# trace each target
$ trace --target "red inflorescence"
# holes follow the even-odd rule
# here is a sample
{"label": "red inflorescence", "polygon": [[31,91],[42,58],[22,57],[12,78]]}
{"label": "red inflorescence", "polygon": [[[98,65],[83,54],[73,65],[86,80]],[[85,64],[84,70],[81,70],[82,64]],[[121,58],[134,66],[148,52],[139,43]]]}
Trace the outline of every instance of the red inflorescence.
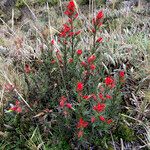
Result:
{"label": "red inflorescence", "polygon": [[[63,13],[65,14],[70,18],[74,15],[75,11],[75,4],[73,0],[71,0],[67,6],[67,10]],[[76,17],[76,14],[75,15]]]}
{"label": "red inflorescence", "polygon": [[67,100],[68,99],[64,96],[63,95],[60,99],[59,105],[61,105],[59,106],[63,108],[65,104],[65,103]]}
{"label": "red inflorescence", "polygon": [[105,118],[103,116],[99,116],[99,118],[101,121],[105,121]]}
{"label": "red inflorescence", "polygon": [[31,71],[30,65],[28,64],[26,64],[24,68],[25,73],[30,73]]}
{"label": "red inflorescence", "polygon": [[95,70],[96,68],[97,67],[93,64],[91,64],[90,67],[91,70]]}
{"label": "red inflorescence", "polygon": [[98,112],[100,112],[104,111],[105,107],[106,107],[105,104],[101,103],[103,104],[99,103],[93,107],[93,111],[94,110]]}
{"label": "red inflorescence", "polygon": [[124,79],[125,73],[124,71],[120,71],[119,74],[119,75],[122,79],[123,77]]}
{"label": "red inflorescence", "polygon": [[88,122],[84,121],[83,118],[80,118],[78,124],[77,123],[77,128],[84,128],[88,126]]}
{"label": "red inflorescence", "polygon": [[81,92],[83,90],[84,86],[82,82],[78,82],[77,85],[76,90],[77,92]]}
{"label": "red inflorescence", "polygon": [[91,123],[94,123],[96,119],[95,118],[93,115],[91,118]]}
{"label": "red inflorescence", "polygon": [[81,55],[82,54],[82,50],[80,49],[76,51],[77,55]]}
{"label": "red inflorescence", "polygon": [[101,36],[100,38],[98,38],[96,42],[99,43],[101,43],[103,39]]}
{"label": "red inflorescence", "polygon": [[113,78],[111,77],[106,77],[104,81],[106,85],[110,87],[111,88],[115,87],[115,82]]}
{"label": "red inflorescence", "polygon": [[89,57],[88,56],[88,60],[87,60],[89,64],[94,62],[96,60],[96,56],[94,54],[92,55]]}

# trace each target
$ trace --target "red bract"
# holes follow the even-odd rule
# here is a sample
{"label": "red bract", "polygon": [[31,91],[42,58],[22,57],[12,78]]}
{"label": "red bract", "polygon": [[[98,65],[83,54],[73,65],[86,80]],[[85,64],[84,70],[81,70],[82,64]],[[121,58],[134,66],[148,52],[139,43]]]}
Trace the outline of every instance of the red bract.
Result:
{"label": "red bract", "polygon": [[72,1],[71,0],[67,6],[67,10],[64,12],[69,18],[72,17],[73,13],[74,15],[75,9],[75,5],[73,0]]}
{"label": "red bract", "polygon": [[96,119],[95,118],[93,115],[91,118],[91,123],[94,123]]}
{"label": "red bract", "polygon": [[26,73],[30,73],[31,71],[31,69],[29,65],[27,64],[26,64],[24,69]]}
{"label": "red bract", "polygon": [[93,64],[91,64],[90,67],[91,70],[95,70],[96,66]]}
{"label": "red bract", "polygon": [[20,102],[17,100],[16,99],[15,105],[18,106],[20,105]]}
{"label": "red bract", "polygon": [[68,36],[72,37],[74,34],[74,32],[70,32],[69,31]]}
{"label": "red bract", "polygon": [[96,102],[97,98],[95,94],[91,94],[91,95]]}
{"label": "red bract", "polygon": [[17,110],[17,106],[13,106],[8,110],[16,111]]}
{"label": "red bract", "polygon": [[78,82],[77,85],[76,90],[77,92],[81,92],[82,91],[84,86],[82,82]]}
{"label": "red bract", "polygon": [[88,63],[93,63],[95,61],[96,57],[95,55],[90,55],[92,56],[88,57],[88,61],[87,59]]}
{"label": "red bract", "polygon": [[78,133],[78,138],[81,138],[83,135],[83,131],[81,129]]}
{"label": "red bract", "polygon": [[68,17],[72,15],[73,13],[67,10],[63,13],[68,16]]}
{"label": "red bract", "polygon": [[84,128],[88,126],[88,122],[85,121],[81,118],[80,117],[78,124],[77,123],[77,128]]}
{"label": "red bract", "polygon": [[80,63],[83,67],[87,67],[87,63],[83,61]]}
{"label": "red bract", "polygon": [[68,62],[71,63],[73,63],[73,58],[69,58]]}
{"label": "red bract", "polygon": [[51,41],[52,46],[53,45],[54,45],[55,42],[53,38]]}
{"label": "red bract", "polygon": [[120,71],[119,74],[119,75],[122,79],[123,77],[124,79],[125,73],[124,71]]}
{"label": "red bract", "polygon": [[81,98],[88,100],[89,99],[89,95],[85,95]]}
{"label": "red bract", "polygon": [[64,32],[68,32],[72,29],[66,24],[62,25],[65,27],[63,28]]}
{"label": "red bract", "polygon": [[18,113],[21,113],[22,111],[22,107],[21,109],[20,102],[18,101],[16,101],[14,106],[13,106],[8,110],[14,111]]}
{"label": "red bract", "polygon": [[59,106],[63,108],[65,104],[65,103],[67,100],[68,99],[64,96],[63,95],[60,99],[59,105],[61,105]]}
{"label": "red bract", "polygon": [[102,43],[103,38],[101,37],[99,38],[98,38],[96,42],[100,43],[101,41]]}
{"label": "red bract", "polygon": [[16,111],[16,112],[21,113],[22,112],[22,108],[20,107],[18,107]]}
{"label": "red bract", "polygon": [[93,27],[92,32],[93,33],[97,32],[96,31]]}
{"label": "red bract", "polygon": [[82,54],[82,50],[80,49],[76,51],[77,55],[81,55]]}
{"label": "red bract", "polygon": [[110,120],[107,120],[107,124],[111,124],[113,120],[112,119],[108,119]]}
{"label": "red bract", "polygon": [[106,99],[112,99],[112,96],[108,94],[106,94]]}
{"label": "red bract", "polygon": [[99,103],[93,107],[93,111],[94,110],[98,112],[100,112],[104,111],[105,107],[105,104],[101,104]]}
{"label": "red bract", "polygon": [[93,24],[100,27],[102,24],[101,19],[102,19],[104,15],[102,11],[99,11],[97,15],[96,14],[96,18],[93,18]]}
{"label": "red bract", "polygon": [[70,25],[65,24],[64,23],[63,28],[60,33],[59,36],[62,37],[66,37],[66,36],[71,29],[69,26]]}
{"label": "red bract", "polygon": [[77,12],[74,17],[75,18],[77,18],[79,14]]}
{"label": "red bract", "polygon": [[97,100],[97,98],[95,94],[91,94],[89,95],[85,95],[81,97],[84,99],[89,100],[90,98],[94,98],[92,99]]}
{"label": "red bract", "polygon": [[99,93],[99,97],[101,100],[105,100],[105,99],[102,93]]}
{"label": "red bract", "polygon": [[53,64],[57,61],[55,60],[53,60],[52,59],[51,64]]}
{"label": "red bract", "polygon": [[68,103],[66,105],[67,108],[72,109],[72,104]]}
{"label": "red bract", "polygon": [[102,19],[104,15],[102,11],[99,11],[96,17],[97,21],[98,20]]}
{"label": "red bract", "polygon": [[61,37],[65,37],[66,35],[67,34],[63,31],[61,31],[59,35]]}
{"label": "red bract", "polygon": [[77,31],[76,33],[75,31],[75,35],[79,35],[81,31]]}
{"label": "red bract", "polygon": [[103,116],[99,116],[99,118],[101,121],[105,121],[105,118]]}
{"label": "red bract", "polygon": [[57,51],[56,54],[56,56],[60,64],[61,63],[62,65],[63,61],[62,63],[62,57],[59,51]]}
{"label": "red bract", "polygon": [[21,107],[14,106],[9,109],[10,110],[15,111],[15,112],[19,113],[23,112],[22,111]]}
{"label": "red bract", "polygon": [[71,0],[67,6],[68,10],[73,11],[74,11],[75,7],[74,1],[72,0]]}

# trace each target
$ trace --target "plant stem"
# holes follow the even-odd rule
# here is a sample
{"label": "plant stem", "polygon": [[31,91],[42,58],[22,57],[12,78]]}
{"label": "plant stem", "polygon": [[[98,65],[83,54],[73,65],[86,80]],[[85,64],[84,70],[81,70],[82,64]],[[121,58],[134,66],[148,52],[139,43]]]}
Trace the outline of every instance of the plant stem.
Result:
{"label": "plant stem", "polygon": [[[74,58],[74,35],[72,35],[71,40],[72,53],[72,58]],[[73,31],[73,20],[71,23],[71,31],[73,34],[74,29]],[[71,19],[72,21],[72,18]]]}

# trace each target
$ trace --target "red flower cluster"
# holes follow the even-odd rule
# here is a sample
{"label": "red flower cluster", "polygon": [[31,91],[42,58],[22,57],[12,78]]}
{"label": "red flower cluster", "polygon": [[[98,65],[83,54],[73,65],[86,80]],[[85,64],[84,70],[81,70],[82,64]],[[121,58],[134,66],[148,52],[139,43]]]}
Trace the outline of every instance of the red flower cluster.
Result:
{"label": "red flower cluster", "polygon": [[8,110],[10,111],[14,111],[18,113],[21,113],[22,111],[22,107],[21,109],[20,102],[18,101],[16,101],[14,106],[13,106]]}
{"label": "red flower cluster", "polygon": [[72,17],[75,11],[75,5],[73,0],[71,0],[67,6],[67,10],[64,12],[68,17]]}
{"label": "red flower cluster", "polygon": [[106,94],[106,98],[108,99],[112,99],[112,96],[108,94]]}
{"label": "red flower cluster", "polygon": [[113,78],[111,77],[106,77],[104,81],[107,86],[111,88],[115,87],[115,82]]}
{"label": "red flower cluster", "polygon": [[62,37],[66,37],[68,33],[68,35],[71,33],[69,33],[71,29],[72,28],[68,26],[70,25],[65,24],[64,23],[63,28],[60,33],[59,36]]}
{"label": "red flower cluster", "polygon": [[84,84],[82,82],[78,82],[77,85],[76,90],[77,92],[81,92],[83,90],[84,86]]}
{"label": "red flower cluster", "polygon": [[84,132],[83,133],[83,129],[87,127],[89,123],[83,120],[83,118],[80,118],[78,123],[77,124],[77,128],[80,129],[78,133],[78,138],[82,137]]}
{"label": "red flower cluster", "polygon": [[89,56],[87,60],[89,64],[93,63],[96,59],[96,56],[94,54],[90,56],[90,58]]}
{"label": "red flower cluster", "polygon": [[[59,36],[59,37],[64,38],[69,37],[76,36],[81,33],[79,32],[81,31],[73,32],[72,31],[73,26],[72,29],[68,24],[64,24],[63,27],[64,28],[60,31]],[[67,44],[66,40],[65,42],[64,40],[64,44]]]}
{"label": "red flower cluster", "polygon": [[103,104],[99,103],[93,107],[93,111],[94,110],[98,112],[100,112],[104,111],[105,107],[106,107],[105,104],[101,103]]}
{"label": "red flower cluster", "polygon": [[60,99],[60,100],[59,104],[62,109],[64,106],[65,106],[70,109],[74,108],[72,106],[72,104],[68,103],[67,102],[67,98],[64,96],[63,95]]}
{"label": "red flower cluster", "polygon": [[107,124],[111,124],[113,121],[114,120],[111,119],[107,120]]}
{"label": "red flower cluster", "polygon": [[108,94],[104,95],[101,93],[99,93],[99,97],[101,100],[112,99],[112,96]]}
{"label": "red flower cluster", "polygon": [[105,16],[104,15],[102,11],[99,11],[97,15],[96,14],[96,18],[93,19],[93,24],[97,26],[97,25],[100,26],[102,25],[101,19]]}
{"label": "red flower cluster", "polygon": [[77,55],[79,55],[79,57],[82,53],[82,50],[80,49],[76,51]]}
{"label": "red flower cluster", "polygon": [[121,84],[122,83],[126,82],[125,81],[125,72],[124,71],[120,71],[119,74]]}
{"label": "red flower cluster", "polygon": [[106,124],[111,124],[113,120],[111,119],[106,120],[106,118],[102,116],[99,116],[99,119],[102,121],[108,123]]}
{"label": "red flower cluster", "polygon": [[83,131],[81,129],[78,133],[78,138],[82,137],[83,135]]}
{"label": "red flower cluster", "polygon": [[88,122],[84,121],[83,118],[80,118],[78,124],[77,123],[77,128],[84,128],[88,126]]}
{"label": "red flower cluster", "polygon": [[99,116],[99,118],[101,121],[105,121],[105,118],[103,116]]}
{"label": "red flower cluster", "polygon": [[105,100],[104,95],[101,93],[99,93],[99,97],[101,100]]}
{"label": "red flower cluster", "polygon": [[96,17],[96,20],[98,20],[102,19],[104,15],[102,11],[99,11]]}
{"label": "red flower cluster", "polygon": [[82,96],[83,99],[88,100],[91,98],[93,98],[96,102],[97,98],[95,94],[89,94],[91,95],[86,95]]}

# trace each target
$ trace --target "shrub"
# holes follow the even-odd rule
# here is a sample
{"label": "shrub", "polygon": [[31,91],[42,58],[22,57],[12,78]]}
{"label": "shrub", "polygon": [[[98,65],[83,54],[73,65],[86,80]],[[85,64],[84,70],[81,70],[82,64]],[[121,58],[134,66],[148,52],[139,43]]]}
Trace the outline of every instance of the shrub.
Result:
{"label": "shrub", "polygon": [[[70,1],[64,14],[68,16],[68,21],[62,25],[62,28],[59,33],[54,36],[40,37],[42,43],[40,46],[40,57],[32,57],[28,60],[22,61],[16,59],[15,63],[17,71],[23,74],[27,87],[27,93],[23,95],[28,99],[27,101],[33,110],[33,113],[30,114],[28,108],[23,104],[16,100],[21,97],[14,98],[17,102],[9,108],[9,112],[22,114],[20,117],[20,121],[27,118],[23,117],[28,115],[32,121],[45,126],[47,130],[50,130],[53,134],[61,136],[67,140],[79,140],[79,144],[83,145],[87,141],[91,143],[95,143],[94,139],[109,132],[112,126],[115,126],[119,118],[119,113],[121,109],[121,98],[122,94],[121,90],[125,82],[125,72],[120,68],[115,72],[108,71],[105,66],[101,63],[102,58],[101,54],[103,53],[99,48],[103,41],[103,37],[99,36],[101,30],[104,15],[102,11],[99,11],[95,17],[90,20],[91,24],[90,26],[82,28],[74,2]],[[5,86],[5,90],[14,91],[14,87],[10,85]],[[21,47],[23,40],[16,41],[16,47]],[[40,120],[32,120],[34,118],[38,118],[44,115],[46,118],[40,122]],[[86,31],[91,36],[86,38]],[[81,47],[84,44],[88,44],[86,48]],[[41,109],[44,113],[38,113]],[[41,130],[44,131],[44,130],[41,125]]]}

